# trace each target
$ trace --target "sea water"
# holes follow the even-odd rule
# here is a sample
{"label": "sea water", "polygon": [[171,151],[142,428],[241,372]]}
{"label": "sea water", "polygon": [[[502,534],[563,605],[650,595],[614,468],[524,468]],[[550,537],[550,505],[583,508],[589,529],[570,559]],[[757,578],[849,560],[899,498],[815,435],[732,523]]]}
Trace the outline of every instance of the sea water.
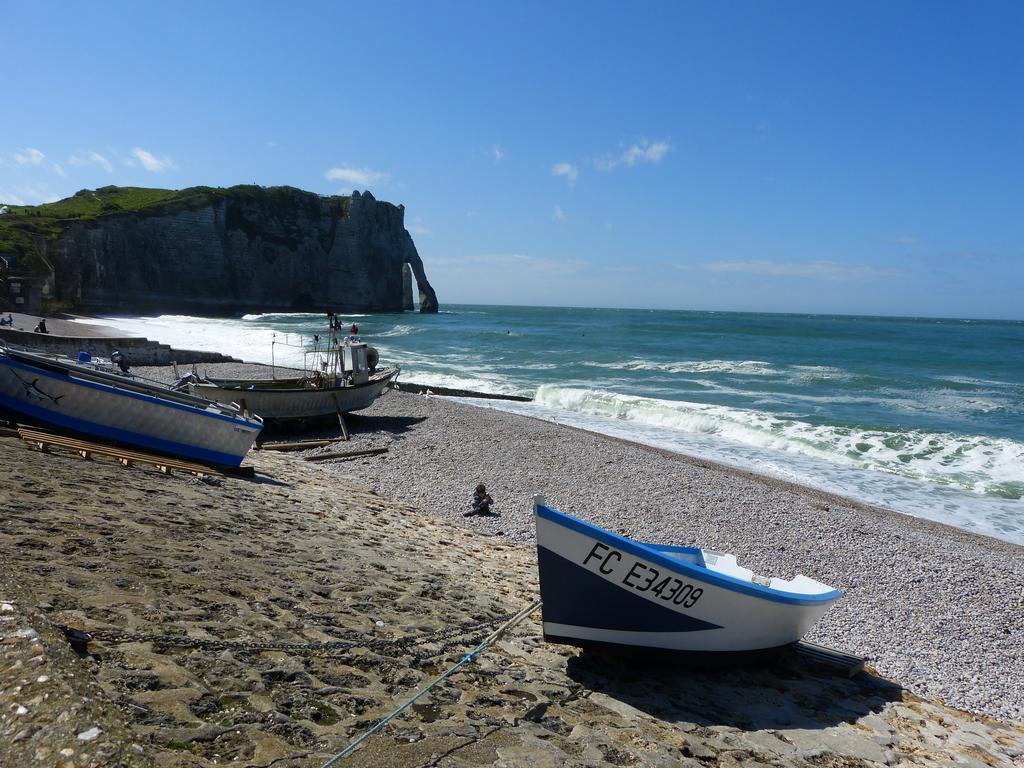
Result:
{"label": "sea water", "polygon": [[[535,402],[473,401],[477,405],[514,411],[721,462],[1020,543],[1024,535],[1024,322],[743,313],[450,305],[434,316],[414,313],[341,316],[346,326],[356,321],[363,339],[379,349],[383,363],[401,365],[401,380],[437,386],[533,396]],[[215,350],[251,361],[301,366],[312,334],[325,332],[325,317],[318,314],[259,314],[230,320],[179,316],[103,318],[101,322],[181,348]]]}

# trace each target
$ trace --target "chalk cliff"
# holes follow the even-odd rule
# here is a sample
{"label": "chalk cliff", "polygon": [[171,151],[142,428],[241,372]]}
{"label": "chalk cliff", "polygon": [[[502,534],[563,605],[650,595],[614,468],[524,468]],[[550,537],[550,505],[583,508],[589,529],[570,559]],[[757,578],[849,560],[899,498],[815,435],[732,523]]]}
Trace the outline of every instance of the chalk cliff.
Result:
{"label": "chalk cliff", "polygon": [[67,200],[36,208],[44,212],[41,220],[24,211],[20,217],[30,227],[46,224],[45,231],[33,233],[32,241],[52,267],[52,291],[55,301],[84,310],[231,312],[246,311],[400,311],[408,305],[404,276],[407,263],[418,285],[421,312],[437,312],[437,300],[412,239],[404,225],[404,207],[377,200],[368,192],[326,197],[292,188],[243,186],[226,189],[199,187],[177,192],[110,187],[94,191],[86,190]]}

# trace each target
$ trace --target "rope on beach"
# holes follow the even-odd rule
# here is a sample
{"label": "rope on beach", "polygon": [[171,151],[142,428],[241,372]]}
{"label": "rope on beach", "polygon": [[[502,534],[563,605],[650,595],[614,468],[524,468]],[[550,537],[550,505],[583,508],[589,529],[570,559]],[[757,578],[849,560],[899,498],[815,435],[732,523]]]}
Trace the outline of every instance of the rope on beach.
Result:
{"label": "rope on beach", "polygon": [[476,657],[508,631],[526,618],[540,607],[542,601],[538,599],[512,617],[488,636],[470,652],[466,654],[447,670],[382,719],[320,767],[329,768],[356,750],[371,736],[404,711],[410,706],[466,664],[475,661]]}
{"label": "rope on beach", "polygon": [[[221,651],[226,650],[273,651],[314,654],[359,649],[375,650],[395,647],[423,645],[440,642],[475,633],[493,626],[503,620],[513,618],[519,614],[502,614],[486,621],[441,630],[427,634],[369,640],[346,640],[304,643],[268,641],[226,640],[189,637],[178,635],[139,633],[117,630],[98,630],[87,632],[59,624],[53,625],[63,632],[73,646],[78,645],[84,650],[88,643],[94,640],[116,643],[150,642],[169,647],[183,647]],[[424,658],[441,654],[427,654]]]}

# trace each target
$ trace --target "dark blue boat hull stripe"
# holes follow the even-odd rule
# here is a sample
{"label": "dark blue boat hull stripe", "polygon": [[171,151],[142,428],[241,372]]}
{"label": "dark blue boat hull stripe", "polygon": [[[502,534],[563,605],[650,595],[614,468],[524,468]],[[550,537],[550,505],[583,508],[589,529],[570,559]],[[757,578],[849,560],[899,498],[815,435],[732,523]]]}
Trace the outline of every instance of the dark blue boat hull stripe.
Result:
{"label": "dark blue boat hull stripe", "polygon": [[661,632],[682,632],[721,629],[718,625],[689,616],[659,605],[592,572],[542,546],[538,546],[538,559],[543,602],[543,622],[609,630]]}

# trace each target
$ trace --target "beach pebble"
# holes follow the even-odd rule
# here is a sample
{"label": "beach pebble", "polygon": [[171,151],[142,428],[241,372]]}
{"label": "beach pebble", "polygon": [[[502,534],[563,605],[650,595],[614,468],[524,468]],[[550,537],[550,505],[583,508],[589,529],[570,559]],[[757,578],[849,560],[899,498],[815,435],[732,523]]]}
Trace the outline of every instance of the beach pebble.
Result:
{"label": "beach pebble", "polygon": [[24,628],[8,633],[5,637],[9,639],[22,639],[35,640],[39,638],[38,632],[31,628]]}
{"label": "beach pebble", "polygon": [[81,732],[77,735],[77,739],[84,742],[92,741],[98,737],[101,732],[100,728],[95,726],[85,731]]}

